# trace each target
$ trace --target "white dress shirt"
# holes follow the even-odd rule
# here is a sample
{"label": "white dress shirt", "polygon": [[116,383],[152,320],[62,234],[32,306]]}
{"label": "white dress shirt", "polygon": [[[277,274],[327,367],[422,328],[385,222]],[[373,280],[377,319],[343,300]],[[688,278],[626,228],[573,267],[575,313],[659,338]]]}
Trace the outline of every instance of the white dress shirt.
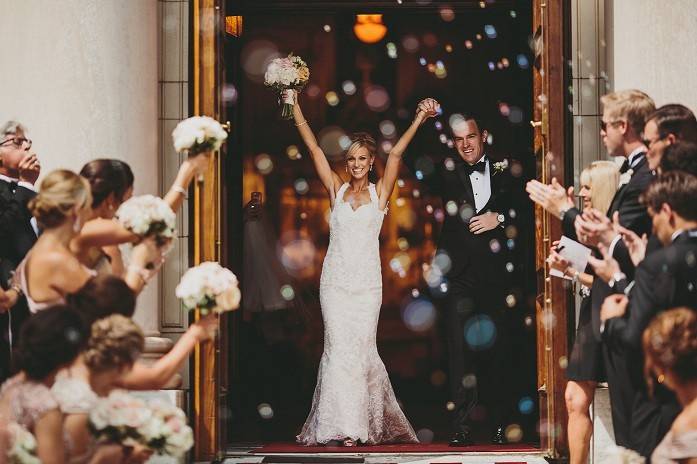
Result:
{"label": "white dress shirt", "polygon": [[490,163],[486,157],[486,154],[477,162],[486,162],[485,171],[482,173],[474,171],[469,175],[473,191],[476,211],[479,212],[488,202],[491,196],[490,167]]}

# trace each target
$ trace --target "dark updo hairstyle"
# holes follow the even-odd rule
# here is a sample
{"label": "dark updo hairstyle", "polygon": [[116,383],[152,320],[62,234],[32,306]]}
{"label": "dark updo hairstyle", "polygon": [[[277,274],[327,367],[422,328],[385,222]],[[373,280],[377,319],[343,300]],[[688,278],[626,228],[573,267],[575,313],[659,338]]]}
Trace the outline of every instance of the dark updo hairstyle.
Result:
{"label": "dark updo hairstyle", "polygon": [[697,119],[691,110],[683,105],[679,104],[668,104],[660,107],[648,116],[646,122],[653,120],[657,126],[658,132],[661,139],[666,139],[670,133],[679,141],[697,142]]}
{"label": "dark updo hairstyle", "polygon": [[86,179],[71,171],[61,169],[50,172],[41,182],[38,194],[28,202],[29,210],[43,228],[53,228],[61,225],[75,209],[82,210],[90,207],[92,200],[89,184]]}
{"label": "dark updo hairstyle", "polygon": [[15,349],[14,361],[16,370],[24,372],[28,379],[41,382],[50,374],[73,361],[82,350],[86,343],[88,336],[88,331],[81,316],[73,309],[64,305],[55,305],[31,316],[22,326],[18,345]]}
{"label": "dark updo hairstyle", "polygon": [[[346,152],[347,155],[360,148],[365,148],[371,157],[375,157],[377,152],[377,145],[375,139],[369,134],[365,132],[355,132],[350,137],[351,142]],[[377,180],[377,176],[374,169],[373,171],[369,171],[368,178],[370,182],[375,183]]]}
{"label": "dark updo hairstyle", "polygon": [[132,317],[134,313],[136,304],[136,298],[135,294],[122,278],[112,275],[98,275],[88,280],[86,284],[76,293],[68,295],[67,303],[83,317],[88,327],[95,321],[109,316],[113,314],[118,314],[128,317]]}
{"label": "dark updo hairstyle", "polygon": [[687,383],[697,380],[697,315],[694,309],[681,307],[662,312],[652,320],[643,333],[642,342],[645,358],[645,375],[650,391],[653,392],[656,370],[669,371],[680,383]]}
{"label": "dark updo hairstyle", "polygon": [[693,175],[697,175],[697,144],[685,141],[679,141],[666,147],[660,161],[661,172],[664,173],[671,171],[683,171]]}
{"label": "dark updo hairstyle", "polygon": [[113,159],[96,159],[85,164],[81,170],[80,175],[87,179],[90,185],[93,199],[92,205],[93,209],[99,207],[108,196],[113,193],[115,198],[119,201],[123,201],[125,193],[133,186],[134,180],[134,175],[129,165],[121,160]]}

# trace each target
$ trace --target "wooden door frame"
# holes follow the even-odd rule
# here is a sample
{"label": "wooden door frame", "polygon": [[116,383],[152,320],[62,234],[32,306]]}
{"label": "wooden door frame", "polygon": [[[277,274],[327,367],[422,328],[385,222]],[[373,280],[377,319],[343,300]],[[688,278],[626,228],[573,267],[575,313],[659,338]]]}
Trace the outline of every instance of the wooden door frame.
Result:
{"label": "wooden door frame", "polygon": [[[566,88],[569,81],[566,59],[569,47],[564,33],[569,30],[569,0],[533,0],[533,32],[540,27],[541,35],[538,40],[542,47],[536,51],[541,65],[534,70],[533,94],[535,98],[533,104],[535,125],[534,146],[538,161],[537,178],[548,183],[553,175],[569,184],[573,158],[571,154]],[[567,310],[573,308],[570,293],[559,279],[551,279],[545,263],[552,237],[561,236],[561,223],[536,207],[536,264],[539,294],[536,300],[537,328],[538,385],[541,426],[541,448],[552,459],[567,454],[564,391],[566,380],[562,360],[567,356]],[[192,109],[194,114],[211,116],[219,120],[221,113],[220,97],[221,73],[220,57],[222,35],[225,30],[222,0],[191,0]],[[219,422],[220,369],[218,363],[220,344],[219,340],[202,344],[194,353],[192,370],[193,418],[196,460],[210,460],[221,456],[221,429]],[[221,215],[221,159],[216,155],[204,176],[206,182],[195,185],[191,220],[193,232],[193,264],[208,260],[221,261],[221,226],[225,219]]]}
{"label": "wooden door frame", "polygon": [[[534,149],[537,160],[537,178],[544,183],[549,183],[554,176],[566,185],[572,184],[573,158],[570,145],[568,99],[566,90],[570,77],[566,63],[569,47],[565,34],[570,31],[570,6],[568,0],[533,0],[533,25],[535,49],[535,60],[533,85],[534,137]],[[540,424],[541,446],[552,459],[569,455],[566,437],[567,417],[564,396],[566,381],[565,371],[568,348],[568,311],[574,309],[572,296],[561,279],[551,279],[546,261],[552,241],[562,235],[561,222],[536,205],[535,211],[536,231],[536,267],[538,278],[538,297],[536,301],[537,327],[538,387],[540,410]]]}

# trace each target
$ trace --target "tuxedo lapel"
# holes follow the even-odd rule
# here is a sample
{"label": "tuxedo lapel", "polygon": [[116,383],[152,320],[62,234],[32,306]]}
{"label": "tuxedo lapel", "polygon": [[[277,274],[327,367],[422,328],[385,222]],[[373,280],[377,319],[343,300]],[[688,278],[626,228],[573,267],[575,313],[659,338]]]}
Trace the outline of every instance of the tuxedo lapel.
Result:
{"label": "tuxedo lapel", "polygon": [[466,171],[464,162],[460,163],[457,163],[456,168],[459,177],[464,187],[464,200],[474,208],[475,208],[474,194],[471,182],[469,175]]}

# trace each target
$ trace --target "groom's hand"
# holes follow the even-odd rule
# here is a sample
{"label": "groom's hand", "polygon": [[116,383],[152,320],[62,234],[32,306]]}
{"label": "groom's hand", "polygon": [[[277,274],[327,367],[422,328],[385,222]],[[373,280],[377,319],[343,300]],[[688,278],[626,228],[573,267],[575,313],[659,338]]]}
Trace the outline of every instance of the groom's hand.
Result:
{"label": "groom's hand", "polygon": [[475,234],[479,234],[495,229],[499,224],[497,217],[497,213],[492,212],[488,212],[481,215],[475,216],[471,218],[469,225],[469,230]]}

